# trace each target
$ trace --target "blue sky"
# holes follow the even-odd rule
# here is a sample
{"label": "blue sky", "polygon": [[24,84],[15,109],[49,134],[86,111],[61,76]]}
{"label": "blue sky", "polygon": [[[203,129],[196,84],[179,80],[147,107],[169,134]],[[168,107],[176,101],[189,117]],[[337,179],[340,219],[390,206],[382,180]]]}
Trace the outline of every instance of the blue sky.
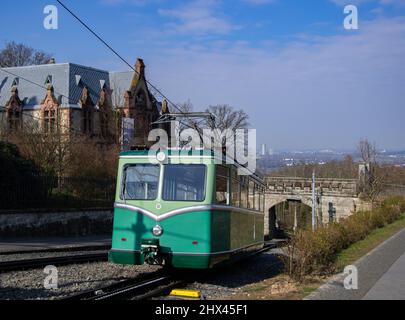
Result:
{"label": "blue sky", "polygon": [[[173,101],[180,102],[191,100],[197,111],[209,105],[226,103],[246,110],[251,116],[251,126],[258,130],[258,141],[276,149],[354,148],[360,138],[367,137],[383,149],[405,149],[405,0],[217,0],[91,0],[87,1],[63,0],[132,64],[138,56],[145,59],[149,80],[155,84]],[[44,18],[43,9],[47,4],[56,4],[54,0],[20,1],[4,0],[0,17],[0,43],[10,40],[22,42],[53,54],[58,62],[72,62],[110,70],[127,70],[124,65],[64,11],[59,8],[59,30],[44,30],[42,23]],[[348,31],[343,28],[345,4],[356,4],[359,10],[359,30]]]}

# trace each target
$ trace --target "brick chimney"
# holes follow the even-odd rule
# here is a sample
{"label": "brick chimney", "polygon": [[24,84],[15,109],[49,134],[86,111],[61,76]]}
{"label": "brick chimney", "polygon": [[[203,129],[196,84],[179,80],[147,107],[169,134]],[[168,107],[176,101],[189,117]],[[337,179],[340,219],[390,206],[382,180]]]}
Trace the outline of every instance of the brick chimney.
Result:
{"label": "brick chimney", "polygon": [[144,77],[145,75],[145,65],[143,59],[139,58],[138,58],[135,65],[135,69],[138,76],[141,77],[141,76]]}
{"label": "brick chimney", "polygon": [[162,103],[162,107],[161,112],[162,114],[166,114],[169,113],[168,103],[166,99],[164,99]]}

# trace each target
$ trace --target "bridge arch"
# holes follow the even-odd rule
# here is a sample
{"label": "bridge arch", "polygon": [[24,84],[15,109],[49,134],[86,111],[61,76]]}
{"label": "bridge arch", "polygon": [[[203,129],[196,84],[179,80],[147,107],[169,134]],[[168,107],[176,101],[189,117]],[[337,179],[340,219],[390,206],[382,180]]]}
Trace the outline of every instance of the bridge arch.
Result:
{"label": "bridge arch", "polygon": [[[332,221],[338,221],[360,210],[368,209],[371,204],[359,198],[359,187],[357,179],[347,179],[327,178],[325,179],[316,179],[315,185],[317,197],[317,217],[318,223],[326,224]],[[271,237],[274,232],[274,207],[281,203],[288,201],[297,201],[307,206],[312,207],[312,179],[308,178],[290,177],[280,177],[266,176],[264,179],[267,185],[265,197],[265,234]]]}
{"label": "bridge arch", "polygon": [[280,197],[271,197],[266,203],[266,215],[265,228],[267,227],[269,238],[273,238],[278,236],[280,230],[287,231],[306,227],[311,224],[312,202],[312,198],[305,196],[284,196]]}

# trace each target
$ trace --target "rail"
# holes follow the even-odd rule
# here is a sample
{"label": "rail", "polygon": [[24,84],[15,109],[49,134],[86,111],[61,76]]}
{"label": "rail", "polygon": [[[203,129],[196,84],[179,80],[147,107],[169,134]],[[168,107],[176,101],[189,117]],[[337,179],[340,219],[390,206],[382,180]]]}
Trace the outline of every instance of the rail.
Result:
{"label": "rail", "polygon": [[105,251],[98,253],[91,253],[74,255],[55,257],[49,257],[33,259],[24,259],[0,262],[0,272],[4,272],[22,270],[32,269],[45,267],[48,265],[53,265],[58,266],[93,262],[108,261],[108,253]]}

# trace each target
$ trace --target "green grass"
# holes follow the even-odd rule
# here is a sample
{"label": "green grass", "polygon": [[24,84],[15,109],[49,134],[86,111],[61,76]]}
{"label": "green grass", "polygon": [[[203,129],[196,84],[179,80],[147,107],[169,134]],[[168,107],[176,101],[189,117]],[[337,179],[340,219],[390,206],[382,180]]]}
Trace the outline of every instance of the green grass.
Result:
{"label": "green grass", "polygon": [[394,235],[401,230],[405,228],[405,213],[401,218],[397,220],[393,223],[385,226],[370,233],[365,239],[355,243],[348,248],[339,253],[335,264],[339,271],[344,268],[344,267],[353,263],[368,253],[375,248],[380,244]]}

